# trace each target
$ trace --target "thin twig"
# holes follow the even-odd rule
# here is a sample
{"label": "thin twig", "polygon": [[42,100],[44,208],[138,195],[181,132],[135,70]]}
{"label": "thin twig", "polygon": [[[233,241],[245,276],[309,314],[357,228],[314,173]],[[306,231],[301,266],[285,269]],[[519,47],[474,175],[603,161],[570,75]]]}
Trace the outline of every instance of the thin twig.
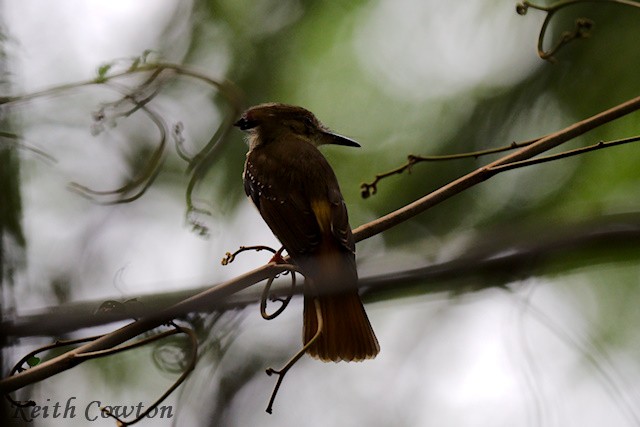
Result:
{"label": "thin twig", "polygon": [[281,266],[275,263],[270,263],[265,265],[184,300],[172,306],[126,325],[97,339],[54,358],[44,362],[35,367],[0,380],[0,393],[5,394],[16,390],[25,386],[45,379],[76,366],[84,361],[79,355],[86,353],[112,348],[177,317],[184,313],[210,309],[212,301],[222,300],[239,291],[279,273],[289,270],[288,266]]}
{"label": "thin twig", "polygon": [[[190,161],[187,168],[187,172],[192,174],[186,188],[185,196],[187,208],[187,218],[193,218],[194,214],[203,214],[210,217],[211,213],[195,204],[193,200],[193,194],[196,184],[200,182],[207,174],[212,164],[216,159],[215,155],[217,154],[232,127],[235,120],[240,112],[235,105],[228,114],[226,118],[216,131],[209,141]],[[190,223],[202,234],[206,234],[208,230],[207,226],[194,219]]]}
{"label": "thin twig", "polygon": [[266,250],[276,255],[277,251],[269,246],[259,245],[254,245],[252,246],[240,246],[238,250],[233,253],[227,252],[225,253],[225,257],[221,260],[221,264],[226,266],[234,261],[236,256],[246,251],[254,251],[259,252],[263,250]]}
{"label": "thin twig", "polygon": [[30,101],[42,97],[62,94],[67,91],[104,83],[127,76],[142,73],[150,72],[155,73],[165,70],[173,70],[177,74],[187,76],[201,81],[214,87],[222,93],[229,102],[239,111],[242,109],[242,101],[243,97],[240,90],[232,81],[225,79],[218,81],[196,70],[180,64],[160,62],[142,64],[134,68],[101,77],[73,83],[65,84],[26,94],[12,96],[0,97],[0,105],[6,104],[11,105]]}
{"label": "thin twig", "polygon": [[75,357],[88,360],[112,355],[140,347],[175,334],[180,333],[180,331],[175,329],[166,331],[149,336],[132,343],[107,349],[80,353]]}
{"label": "thin twig", "polygon": [[[260,308],[261,316],[266,320],[271,320],[277,317],[285,310],[292,298],[296,287],[296,271],[298,270],[296,266],[291,265],[292,269],[290,270],[291,278],[291,283],[290,292],[283,298],[270,296],[270,292],[271,286],[276,277],[276,276],[269,279],[263,290],[260,301]],[[281,304],[279,308],[272,314],[267,313],[267,302],[270,298],[272,302],[279,301]]]}
{"label": "thin twig", "polygon": [[[78,183],[74,182],[69,183],[68,188],[83,196],[99,203],[107,205],[128,203],[141,197],[154,181],[160,171],[160,167],[164,156],[167,136],[167,131],[163,120],[159,115],[144,105],[139,108],[148,115],[157,127],[160,133],[160,141],[157,147],[153,152],[143,172],[137,177],[133,179],[123,186],[113,190],[94,190]],[[94,196],[114,196],[118,195],[120,196],[112,200],[96,200]],[[138,189],[132,196],[125,196],[135,189]]]}
{"label": "thin twig", "polygon": [[[13,375],[17,373],[26,371],[26,369],[22,366],[38,354],[50,350],[57,348],[66,347],[72,345],[93,341],[103,336],[104,335],[100,335],[70,340],[57,340],[53,343],[40,347],[28,353],[19,360],[12,368],[9,373],[9,376]],[[31,400],[27,401],[15,401],[8,393],[4,396],[11,404],[17,407],[28,407],[35,406],[37,403]],[[33,370],[33,367],[29,368]]]}
{"label": "thin twig", "polygon": [[46,160],[52,163],[57,163],[57,159],[48,153],[40,149],[25,142],[24,138],[18,135],[13,133],[0,130],[0,138],[4,138],[15,141],[15,146],[22,149],[32,152],[40,156]]}
{"label": "thin twig", "polygon": [[[503,237],[496,239],[496,231],[490,231],[468,243],[469,252],[459,255],[452,260],[427,265],[417,268],[370,276],[360,277],[358,286],[368,298],[381,297],[389,290],[394,290],[401,294],[406,294],[406,287],[419,284],[421,294],[453,292],[460,288],[458,282],[468,282],[467,278],[485,275],[491,276],[490,284],[502,283],[504,270],[519,277],[529,274],[550,260],[556,260],[563,256],[572,257],[578,251],[587,249],[592,256],[588,260],[589,264],[621,258],[626,249],[637,247],[640,240],[640,213],[619,215],[610,215],[576,224],[560,224],[548,225],[542,230],[530,230],[519,226],[514,234],[502,229]],[[0,322],[0,328],[8,337],[17,338],[35,336],[60,336],[83,328],[99,326],[130,319],[144,317],[218,285],[202,284],[198,286],[179,291],[131,296],[131,300],[141,302],[127,310],[100,312],[94,309],[104,300],[91,300],[44,308],[36,312]],[[260,302],[262,290],[234,295],[223,300],[209,300],[206,312],[238,310]],[[284,289],[273,290],[274,295],[285,296],[291,292],[288,286]],[[301,295],[303,290],[299,287],[294,290],[294,295]],[[447,283],[451,279],[456,279],[456,283]],[[51,315],[54,311],[58,313],[53,319]],[[185,316],[188,311],[176,315]]]}
{"label": "thin twig", "polygon": [[610,141],[601,141],[595,144],[588,146],[566,151],[561,153],[550,155],[532,159],[519,161],[490,168],[492,171],[501,172],[518,168],[534,165],[566,158],[614,146],[640,141],[640,136],[635,136],[627,138]]}
{"label": "thin twig", "polygon": [[[135,419],[128,421],[124,420],[113,414],[105,407],[101,408],[102,413],[117,420],[119,426],[126,426],[135,424],[143,419],[154,410],[179,386],[184,382],[189,374],[195,367],[197,361],[198,349],[198,342],[196,334],[192,329],[173,324],[175,330],[166,332],[181,333],[185,334],[190,338],[191,349],[189,362],[180,377],[153,403],[142,413],[138,415]],[[162,338],[159,335],[156,339]]]}
{"label": "thin twig", "polygon": [[518,143],[514,142],[507,146],[471,152],[445,155],[441,155],[425,156],[409,154],[406,163],[387,172],[376,174],[373,181],[369,183],[365,182],[361,184],[361,197],[366,198],[377,193],[377,184],[383,179],[396,174],[401,174],[405,172],[411,172],[411,168],[417,163],[426,162],[444,161],[469,158],[478,158],[486,155],[509,151],[527,146],[539,140],[539,138]]}
{"label": "thin twig", "polygon": [[192,161],[194,155],[190,155],[186,150],[184,146],[185,139],[182,134],[184,130],[184,124],[181,122],[176,122],[172,127],[172,136],[174,140],[174,144],[178,155],[182,160],[188,163]]}
{"label": "thin twig", "polygon": [[[527,274],[542,262],[555,259],[572,251],[596,247],[606,249],[606,254],[611,254],[611,247],[621,248],[630,247],[635,248],[640,237],[640,220],[637,215],[617,215],[600,221],[571,226],[561,226],[556,230],[547,230],[547,234],[535,232],[536,239],[523,236],[520,229],[518,239],[510,242],[498,242],[488,247],[473,244],[474,251],[451,261],[412,270],[396,272],[360,279],[360,286],[371,296],[389,291],[399,292],[398,283],[402,283],[404,287],[420,283],[422,293],[430,293],[460,291],[459,286],[446,285],[447,280],[484,274],[504,276],[505,270],[517,275]],[[233,293],[285,270],[273,262],[227,282],[209,287],[193,295],[193,290],[183,292],[176,298],[180,302],[164,309],[156,307],[145,313],[142,319],[108,334],[84,347],[83,351],[92,351],[98,348],[109,348],[172,319],[190,312],[220,310],[242,307],[259,302],[259,295],[250,295],[240,298],[228,299]],[[67,353],[23,372],[0,380],[0,393],[7,393],[47,378],[75,366],[73,354]],[[66,324],[75,326],[48,332],[43,326],[45,319],[51,319],[50,313],[46,313],[27,321],[39,327],[30,333],[19,333],[15,326],[3,325],[3,330],[12,336],[26,336],[65,333],[83,326],[87,327],[125,319],[131,314],[116,316],[87,316],[69,319]],[[504,282],[498,281],[487,281],[487,288]],[[494,239],[479,238],[479,242],[492,243]],[[478,291],[479,286],[469,290]],[[589,257],[591,263],[596,261]]]}
{"label": "thin twig", "polygon": [[[260,301],[260,308],[261,316],[266,320],[272,320],[281,314],[288,305],[292,298],[296,285],[296,272],[302,274],[299,268],[292,264],[288,264],[281,254],[285,247],[281,247],[278,251],[270,247],[262,245],[257,245],[253,246],[241,246],[238,250],[233,253],[227,252],[221,262],[222,265],[227,265],[235,260],[235,257],[239,254],[248,251],[254,251],[258,252],[263,250],[267,250],[274,254],[271,261],[277,263],[281,266],[285,266],[290,267],[288,271],[291,275],[291,285],[290,292],[283,298],[270,296],[271,286],[278,275],[274,275],[268,279],[266,285],[264,286]],[[273,314],[267,313],[267,305],[269,300],[282,302],[280,306]]]}
{"label": "thin twig", "polygon": [[279,375],[265,412],[272,414],[273,404],[281,384],[286,374],[305,353],[309,347],[315,343],[322,332],[323,328],[323,319],[319,301],[318,299],[314,299],[314,304],[316,312],[317,326],[316,334],[286,363],[284,367],[279,370],[276,370],[272,368],[267,368],[266,373],[270,376],[274,374]]}
{"label": "thin twig", "polygon": [[640,4],[634,1],[628,0],[565,0],[546,6],[538,5],[525,0],[521,3],[517,4],[516,9],[517,13],[521,15],[525,15],[530,7],[547,13],[539,33],[537,47],[537,52],[540,58],[551,62],[555,62],[554,55],[563,47],[572,41],[589,37],[594,22],[586,18],[580,18],[576,19],[574,28],[570,31],[564,31],[561,35],[559,40],[548,50],[544,50],[544,40],[549,24],[555,13],[564,8],[583,3],[607,3],[640,8]]}
{"label": "thin twig", "polygon": [[[422,156],[408,155],[408,162],[397,168],[385,173],[377,174],[371,183],[361,183],[362,197],[365,198],[377,193],[377,184],[383,179],[395,174],[400,174],[405,171],[409,171],[414,164],[424,161],[434,161],[449,160],[472,157],[477,157],[494,152],[506,151],[512,148],[527,146],[541,138],[525,142],[516,144],[515,141],[511,146],[475,152],[450,155],[434,156]],[[488,168],[492,171],[497,172],[503,172],[514,169],[532,165],[544,163],[566,158],[609,147],[640,141],[640,136],[632,137],[610,141],[601,141],[592,145],[538,158],[514,162],[499,166]]]}
{"label": "thin twig", "polygon": [[354,237],[357,242],[378,234],[400,224],[434,206],[469,188],[487,180],[498,173],[491,168],[531,158],[543,152],[547,151],[606,123],[610,122],[640,109],[640,96],[639,96],[570,126],[555,133],[546,136],[528,146],[501,158],[464,176],[397,210],[359,227],[353,230]]}
{"label": "thin twig", "polygon": [[[235,119],[242,110],[242,92],[229,80],[216,80],[202,73],[179,64],[157,62],[153,63],[147,62],[148,51],[141,56],[133,59],[130,66],[124,71],[108,74],[115,63],[106,64],[100,67],[96,78],[79,82],[62,85],[23,95],[0,97],[0,105],[9,105],[23,103],[41,97],[59,95],[67,91],[95,85],[106,85],[113,86],[115,80],[140,73],[151,73],[148,77],[129,94],[125,94],[125,99],[129,99],[135,104],[133,108],[124,113],[125,117],[143,108],[158,94],[161,87],[156,81],[165,71],[171,71],[175,75],[188,77],[199,80],[215,88],[225,99],[231,108],[227,116],[208,143],[193,157],[189,159],[188,172],[191,176],[186,191],[187,211],[186,216],[195,229],[204,235],[208,232],[208,227],[194,217],[198,214],[211,215],[207,210],[195,206],[192,195],[196,184],[202,180],[210,168]],[[123,196],[112,200],[99,202],[105,204],[113,204],[130,202],[142,196],[153,182],[159,172],[158,163],[162,157],[166,140],[166,126],[162,123],[162,150],[154,152],[143,174],[118,189],[105,191],[93,190],[77,183],[70,183],[69,188],[88,198],[96,196]],[[178,155],[185,158],[185,153],[180,144],[176,144]],[[158,117],[151,117],[157,125],[160,121]],[[127,197],[128,192],[138,189],[134,194]],[[117,106],[121,101],[117,101],[112,105]],[[141,93],[145,96],[140,97],[135,95]],[[147,110],[147,114],[151,115],[151,111]]]}

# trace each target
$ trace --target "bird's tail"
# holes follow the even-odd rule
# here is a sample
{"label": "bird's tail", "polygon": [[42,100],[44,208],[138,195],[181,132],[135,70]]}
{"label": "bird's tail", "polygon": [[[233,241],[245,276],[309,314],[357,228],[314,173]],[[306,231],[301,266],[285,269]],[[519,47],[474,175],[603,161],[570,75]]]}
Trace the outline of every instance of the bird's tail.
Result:
{"label": "bird's tail", "polygon": [[318,329],[317,305],[321,315],[322,326],[320,335],[307,350],[308,355],[324,361],[358,361],[373,358],[379,353],[379,345],[364,308],[356,289],[336,294],[305,295],[304,306],[304,322],[303,337],[305,346],[313,338]]}

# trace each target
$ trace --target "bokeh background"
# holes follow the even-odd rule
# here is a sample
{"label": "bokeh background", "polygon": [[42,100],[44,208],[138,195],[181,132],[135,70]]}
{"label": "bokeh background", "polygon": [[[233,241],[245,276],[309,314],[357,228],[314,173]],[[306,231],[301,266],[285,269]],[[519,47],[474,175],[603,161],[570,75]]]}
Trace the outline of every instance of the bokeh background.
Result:
{"label": "bokeh background", "polygon": [[[590,38],[566,45],[551,64],[536,56],[536,41],[545,13],[533,10],[517,16],[513,0],[475,0],[458,4],[429,0],[371,0],[332,2],[290,0],[129,2],[6,0],[1,3],[2,97],[35,93],[54,86],[95,79],[102,64],[113,64],[109,72],[123,71],[147,49],[152,59],[184,64],[214,79],[233,81],[243,94],[243,106],[275,101],[305,106],[333,130],[360,141],[361,150],[327,147],[322,150],[336,170],[354,228],[398,208],[488,162],[492,157],[415,165],[411,172],[381,181],[376,195],[362,199],[359,184],[405,162],[407,154],[448,154],[485,149],[540,137],[640,94],[638,37],[640,10],[602,3],[581,4],[558,13],[547,34],[548,47],[582,15],[595,21]],[[324,364],[304,357],[286,377],[271,416],[264,412],[275,380],[263,370],[283,365],[300,346],[302,301],[296,298],[282,316],[270,322],[261,319],[257,306],[191,317],[202,341],[197,368],[186,383],[163,404],[173,407],[174,418],[145,420],[142,425],[307,426],[623,426],[640,425],[640,286],[640,245],[626,244],[584,245],[532,259],[531,264],[436,282],[402,282],[367,297],[367,310],[383,350],[375,360],[362,363]],[[279,245],[243,194],[241,174],[246,146],[240,131],[229,132],[204,178],[195,186],[194,200],[211,213],[196,219],[209,230],[203,238],[185,218],[186,165],[169,141],[159,175],[141,198],[129,203],[104,206],[69,190],[71,181],[105,191],[122,185],[136,173],[158,141],[158,128],[141,112],[96,127],[95,111],[121,97],[116,86],[89,85],[5,105],[1,110],[2,300],[3,322],[15,322],[32,314],[64,315],[66,306],[132,299],[153,309],[153,296],[216,284],[265,263],[269,255],[249,253],[224,268],[218,260],[241,245]],[[395,228],[357,244],[360,277],[397,272],[455,260],[476,248],[532,243],[589,224],[624,225],[637,234],[640,215],[638,148],[633,144],[503,173]],[[178,339],[109,358],[89,362],[17,394],[45,405],[76,398],[76,419],[36,418],[30,425],[88,425],[83,411],[91,403],[129,405],[150,402],[179,375],[184,348]],[[198,152],[231,113],[217,91],[200,82],[177,77],[167,81],[149,104],[169,129],[180,123],[185,151]],[[567,149],[639,134],[637,113],[567,143]],[[5,336],[3,355],[4,371],[24,354],[55,336]],[[118,324],[63,333],[64,338],[112,331]],[[114,425],[113,421],[99,418],[90,425]]]}

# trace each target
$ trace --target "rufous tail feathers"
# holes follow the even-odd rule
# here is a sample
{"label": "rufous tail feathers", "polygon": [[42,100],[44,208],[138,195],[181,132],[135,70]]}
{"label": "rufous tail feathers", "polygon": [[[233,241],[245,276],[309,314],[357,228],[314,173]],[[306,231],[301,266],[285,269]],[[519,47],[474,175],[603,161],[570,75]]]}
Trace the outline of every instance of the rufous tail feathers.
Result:
{"label": "rufous tail feathers", "polygon": [[373,358],[379,353],[379,345],[356,289],[344,293],[319,295],[319,296],[304,295],[304,321],[303,338],[305,346],[317,332],[317,314],[314,300],[318,299],[323,324],[321,333],[317,340],[306,350],[309,355],[324,361],[360,361]]}

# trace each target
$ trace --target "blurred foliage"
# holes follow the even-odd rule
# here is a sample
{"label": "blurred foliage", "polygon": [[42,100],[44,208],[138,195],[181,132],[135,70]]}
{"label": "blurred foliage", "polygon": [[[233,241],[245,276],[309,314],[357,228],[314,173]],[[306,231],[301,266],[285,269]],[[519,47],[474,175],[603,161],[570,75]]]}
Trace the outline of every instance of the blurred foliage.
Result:
{"label": "blurred foliage", "polygon": [[[536,25],[541,22],[542,12],[531,10],[524,16],[516,16],[514,2],[482,1],[469,5],[413,1],[369,0],[343,2],[258,0],[246,3],[230,0],[196,1],[183,37],[188,47],[181,53],[175,45],[150,46],[168,57],[233,81],[244,91],[246,106],[275,101],[301,105],[311,110],[329,127],[362,143],[361,150],[334,147],[322,148],[338,175],[354,227],[394,210],[492,160],[496,157],[416,165],[409,174],[395,176],[380,182],[376,196],[361,199],[360,183],[405,162],[407,154],[437,155],[480,150],[538,137],[562,128],[640,94],[640,80],[637,75],[640,11],[600,2],[588,2],[564,9],[555,16],[545,41],[549,45],[583,15],[595,22],[589,38],[572,42],[555,54],[556,64],[535,58]],[[359,246],[360,261],[383,272],[453,257],[477,234],[500,238],[506,229],[557,227],[606,214],[640,211],[637,145],[633,144],[502,174]],[[638,252],[633,248],[619,248],[612,259],[593,265],[589,261],[597,257],[587,248],[570,259],[558,259],[537,271],[573,297],[575,304],[596,317],[590,340],[640,353],[636,345],[638,318],[633,302],[640,298]],[[240,132],[231,132],[196,195],[214,208],[212,221],[226,226],[245,203],[240,176],[246,150]],[[191,148],[203,146],[226,112],[218,94],[202,91],[202,87],[173,82],[161,102],[163,115],[169,126],[183,119]],[[0,146],[0,231],[11,233],[20,245],[25,244],[20,228],[19,168],[14,149]],[[244,356],[251,362],[243,367],[231,367],[231,374],[222,374],[215,406],[222,409],[261,368],[254,356]],[[568,148],[640,134],[637,113],[576,139]],[[187,181],[182,174],[186,165],[174,156],[168,159],[153,188],[174,198],[181,198]],[[125,157],[127,168],[133,168],[149,154],[145,136],[135,135]],[[131,372],[122,362],[101,365],[100,380],[114,386]],[[483,56],[474,51],[473,41],[491,34],[491,49]],[[73,290],[57,286],[53,291],[61,301],[73,297]],[[415,287],[389,295],[417,296]],[[140,369],[130,379],[143,381],[147,371]],[[501,282],[504,277],[488,276],[476,280]],[[423,21],[441,32],[424,33]],[[506,41],[517,38],[528,42],[514,47]],[[508,7],[514,21],[502,23]],[[152,216],[162,211],[154,206],[144,214]],[[468,71],[470,77],[455,78],[461,71]],[[149,365],[147,354],[136,362]]]}
{"label": "blurred foliage", "polygon": [[[640,11],[593,2],[567,8],[555,16],[546,39],[551,44],[581,16],[595,21],[590,38],[573,42],[556,54],[557,63],[539,61],[511,84],[501,84],[499,76],[464,89],[420,97],[408,97],[380,74],[371,71],[363,57],[378,57],[383,46],[362,42],[362,28],[384,1],[339,3],[262,1],[248,6],[234,2],[214,1],[199,4],[211,18],[200,26],[223,23],[232,35],[226,37],[231,58],[228,74],[247,92],[247,104],[276,101],[302,105],[315,112],[328,126],[360,141],[364,147],[358,151],[329,147],[324,151],[337,172],[349,209],[353,227],[400,207],[457,178],[496,157],[417,165],[410,173],[383,180],[376,195],[365,200],[359,197],[359,184],[404,162],[407,154],[435,155],[479,150],[534,138],[557,130],[639,95],[640,85],[637,74]],[[494,232],[498,238],[503,228],[559,226],[610,213],[638,211],[638,149],[631,145],[502,174],[383,234],[385,253],[397,252],[428,261],[444,256],[439,247],[463,235]],[[583,293],[598,300],[599,326],[590,338],[596,343],[627,341],[627,345],[638,335],[624,325],[638,323],[624,302],[638,300],[638,252],[632,248],[618,250],[610,261],[591,266],[589,248],[570,259],[558,259],[536,273],[554,278],[566,292],[575,293],[576,303],[588,312],[591,306],[579,297]],[[639,134],[637,113],[574,140],[567,148]],[[435,63],[441,60],[430,53],[429,46],[479,31],[484,18],[478,15],[468,28],[448,28],[439,40],[422,40],[423,51],[394,46],[408,57]],[[437,8],[433,3],[399,2],[397,8],[409,7],[407,14],[423,14]],[[243,145],[233,145],[228,154],[232,173],[241,169]],[[365,256],[382,262],[377,271],[394,270],[393,258],[364,250]],[[509,4],[504,2],[482,2],[481,14],[490,15]],[[528,15],[518,18],[522,29],[529,30],[528,22],[539,22],[541,12],[530,10]],[[375,30],[381,33],[417,32],[415,28],[399,28],[390,23]],[[518,47],[535,57],[535,33],[529,32],[531,43]],[[388,62],[386,74],[403,74],[402,66]],[[577,285],[571,272],[576,264],[585,266]],[[197,32],[193,45],[212,43]],[[448,5],[454,15],[466,6]],[[501,281],[493,276],[477,280]],[[409,288],[399,294],[414,295]],[[375,245],[365,241],[363,247]]]}
{"label": "blurred foliage", "polygon": [[[618,5],[587,4],[566,8],[555,17],[546,40],[554,40],[580,16],[586,16],[595,21],[592,38],[571,43],[558,53],[556,64],[540,62],[532,73],[509,87],[488,87],[481,82],[469,91],[417,101],[389,91],[383,80],[377,80],[364,67],[359,55],[376,55],[375,45],[371,52],[357,52],[356,30],[381,2],[352,2],[348,5],[290,1],[284,2],[261,1],[251,5],[239,5],[235,2],[214,1],[197,4],[211,19],[198,22],[191,52],[200,52],[199,44],[216,46],[207,38],[210,33],[197,29],[210,25],[223,25],[232,36],[225,36],[231,58],[228,75],[246,91],[248,105],[269,101],[278,101],[303,105],[315,112],[329,126],[362,142],[363,148],[357,151],[329,147],[325,150],[340,178],[354,226],[399,207],[483,164],[485,159],[421,165],[414,168],[411,175],[394,177],[382,183],[379,194],[367,200],[359,199],[358,183],[403,162],[406,154],[443,154],[477,150],[535,137],[558,129],[632,97],[640,89],[634,66],[638,53],[633,44],[638,32],[636,11],[627,12]],[[602,212],[603,197],[636,177],[632,153],[635,148],[631,146],[511,173],[485,185],[498,203],[499,209],[491,209],[477,190],[469,191],[417,218],[409,224],[384,234],[388,244],[402,245],[423,237],[415,228],[421,228],[428,234],[445,235],[461,226],[474,227],[499,224],[505,221],[535,221],[577,219]],[[577,144],[631,135],[638,131],[635,120],[627,118],[580,138]],[[241,168],[243,145],[230,143],[229,152],[225,152],[230,178],[221,185],[232,187]],[[605,210],[625,210],[639,206],[637,201],[619,198]],[[552,182],[532,183],[533,176],[554,175],[563,185],[557,186]],[[505,4],[485,3],[483,12],[489,14]],[[421,5],[410,3],[414,13],[423,13]],[[537,18],[533,9],[522,21]],[[408,56],[430,55],[425,52],[407,52]],[[380,28],[379,31],[400,31],[396,28]],[[613,76],[617,84],[606,84]]]}

